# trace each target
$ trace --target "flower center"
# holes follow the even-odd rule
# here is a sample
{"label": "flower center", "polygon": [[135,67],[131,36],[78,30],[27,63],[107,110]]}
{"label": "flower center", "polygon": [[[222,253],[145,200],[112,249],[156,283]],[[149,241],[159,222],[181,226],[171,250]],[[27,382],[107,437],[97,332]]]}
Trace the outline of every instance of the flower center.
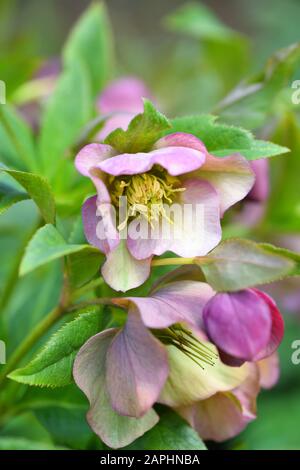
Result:
{"label": "flower center", "polygon": [[177,193],[184,191],[185,188],[180,187],[180,180],[177,178],[168,174],[164,169],[158,167],[150,172],[129,176],[111,177],[109,181],[111,192],[112,202],[118,209],[119,205],[119,197],[127,197],[127,210],[128,216],[126,222],[128,218],[139,214],[146,218],[151,225],[162,217],[166,218],[171,224],[172,222],[167,216],[164,208],[164,204],[169,204],[173,203],[176,197]]}

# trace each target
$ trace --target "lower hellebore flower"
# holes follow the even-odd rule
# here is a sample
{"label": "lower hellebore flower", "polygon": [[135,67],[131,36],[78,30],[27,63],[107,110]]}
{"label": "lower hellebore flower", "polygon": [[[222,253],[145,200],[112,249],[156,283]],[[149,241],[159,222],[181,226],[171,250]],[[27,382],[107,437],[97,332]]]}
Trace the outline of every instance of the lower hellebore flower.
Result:
{"label": "lower hellebore flower", "polygon": [[203,318],[206,333],[218,348],[224,361],[229,364],[239,363],[245,361],[257,361],[271,355],[278,347],[283,337],[284,329],[283,319],[273,299],[265,293],[257,289],[247,289],[239,292],[221,293],[217,293],[207,304],[204,309]]}
{"label": "lower hellebore flower", "polygon": [[[106,282],[116,290],[126,291],[142,284],[149,276],[152,257],[170,251],[182,257],[204,256],[217,245],[221,239],[220,218],[228,208],[245,197],[254,183],[254,175],[247,161],[240,154],[219,158],[210,155],[201,141],[191,134],[175,133],[161,138],[148,153],[124,154],[117,155],[115,150],[111,146],[103,144],[90,144],[83,148],[76,157],[75,164],[78,171],[92,180],[97,190],[97,196],[87,199],[83,207],[83,220],[85,232],[88,242],[97,247],[108,256],[102,270],[102,274]],[[120,198],[126,198],[126,217],[119,225],[114,223],[114,215],[120,214]],[[172,213],[177,208],[178,218]]]}
{"label": "lower hellebore flower", "polygon": [[204,283],[195,281],[179,281],[167,285],[155,291],[151,296],[146,298],[135,297],[111,299],[114,304],[128,311],[127,322],[123,328],[106,330],[90,338],[82,347],[76,357],[73,372],[75,381],[88,398],[90,403],[87,419],[94,432],[109,446],[115,448],[127,445],[155,425],[159,419],[152,407],[156,402],[167,404],[175,409],[188,407],[200,401],[209,399],[218,393],[226,393],[239,387],[249,376],[249,365],[245,364],[240,367],[229,367],[221,362],[214,346],[208,342],[202,331],[202,315],[203,307],[214,294],[210,286]]}

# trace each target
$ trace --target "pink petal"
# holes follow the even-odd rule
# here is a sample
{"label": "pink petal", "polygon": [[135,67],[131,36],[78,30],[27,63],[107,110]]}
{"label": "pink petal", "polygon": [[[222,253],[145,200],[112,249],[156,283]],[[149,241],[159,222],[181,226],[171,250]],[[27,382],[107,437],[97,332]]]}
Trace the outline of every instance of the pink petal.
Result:
{"label": "pink petal", "polygon": [[146,415],[139,419],[120,416],[112,409],[107,391],[105,380],[106,372],[105,364],[107,351],[111,343],[117,332],[115,328],[100,333],[90,338],[81,348],[75,359],[73,373],[76,384],[84,393],[87,397],[90,403],[90,408],[87,414],[87,419],[89,424],[93,430],[105,444],[112,448],[124,447],[132,442],[154,426],[158,421],[158,417],[154,410],[150,410]]}
{"label": "pink petal", "polygon": [[255,174],[255,183],[252,189],[248,195],[248,198],[258,202],[264,202],[268,198],[269,190],[269,162],[267,158],[263,159],[254,160],[250,162],[251,167]]}
{"label": "pink petal", "polygon": [[271,355],[272,353],[276,351],[280,344],[283,338],[284,334],[284,322],[281,314],[278,309],[276,304],[272,298],[264,292],[257,289],[252,289],[260,298],[264,300],[268,307],[271,315],[272,324],[271,329],[271,333],[269,341],[265,348],[256,355],[255,360],[259,360]]}
{"label": "pink petal", "polygon": [[144,260],[136,260],[128,251],[125,240],[121,240],[117,247],[107,255],[106,261],[102,267],[101,271],[105,281],[116,291],[126,291],[142,285],[150,275],[151,263],[151,257]]}
{"label": "pink petal", "polygon": [[79,173],[85,176],[90,176],[90,170],[104,160],[112,156],[114,151],[111,146],[103,144],[96,144],[95,143],[84,146],[77,155],[75,159],[75,166]]}
{"label": "pink petal", "polygon": [[127,322],[124,328],[116,336],[113,340],[108,350],[107,357],[107,385],[112,405],[115,411],[122,415],[137,417],[143,416],[152,406],[155,403],[166,380],[168,375],[168,368],[167,353],[164,347],[145,327],[138,313],[131,311],[128,316]]}
{"label": "pink petal", "polygon": [[211,155],[208,155],[205,163],[197,174],[202,178],[210,182],[217,191],[220,198],[220,205],[222,214],[231,206],[244,198],[249,192],[254,184],[255,178],[254,174],[245,158],[239,155],[234,155],[222,158],[215,157]]}
{"label": "pink petal", "polygon": [[219,199],[217,193],[211,185],[205,181],[195,178],[186,180],[184,182],[185,191],[181,194],[181,202],[183,209],[183,224],[178,225],[174,223],[173,239],[168,249],[182,257],[204,256],[211,250],[217,246],[221,239],[221,229],[220,220]]}
{"label": "pink petal", "polygon": [[205,155],[203,152],[189,148],[183,147],[167,147],[147,153],[125,154],[118,155],[101,162],[96,166],[104,172],[115,176],[124,175],[132,175],[147,172],[156,164],[161,166],[167,170],[169,174],[174,176],[179,175],[196,170],[202,166],[205,160]]}
{"label": "pink petal", "polygon": [[260,377],[260,383],[261,387],[265,389],[269,389],[273,387],[278,382],[280,374],[279,359],[278,353],[275,352],[270,356],[257,362],[257,365],[259,369]]}
{"label": "pink petal", "polygon": [[252,290],[248,289],[242,291],[230,293],[219,293],[213,298],[208,303],[205,307],[203,314],[204,325],[210,339],[223,351],[228,354],[237,358],[251,361],[265,348],[269,341],[272,323],[269,308],[265,301]]}
{"label": "pink petal", "polygon": [[104,114],[123,111],[135,114],[143,112],[143,103],[142,98],[147,98],[151,99],[152,97],[150,92],[144,83],[140,80],[134,77],[123,77],[112,82],[104,89],[98,101],[98,106],[101,113]]}
{"label": "pink petal", "polygon": [[172,134],[167,135],[158,140],[154,146],[155,150],[156,149],[173,146],[171,147],[185,147],[194,149],[199,151],[206,155],[207,154],[207,150],[203,142],[196,137],[192,134],[177,132]]}
{"label": "pink petal", "polygon": [[87,199],[82,207],[82,214],[85,236],[90,244],[98,248],[103,252],[107,254],[118,246],[119,242],[119,236],[116,230],[111,211],[112,211],[112,206],[105,204],[101,205],[97,204],[97,195]]}
{"label": "pink petal", "polygon": [[[202,324],[202,311],[205,304],[215,293],[208,284],[194,281],[182,281],[175,282],[157,291],[149,297],[130,297],[126,299],[114,299],[115,302],[121,305],[125,304],[131,308],[137,307],[140,313],[142,319],[145,325],[150,328],[165,328],[173,324],[183,322],[188,324],[200,330]],[[135,307],[130,306],[131,302]]]}

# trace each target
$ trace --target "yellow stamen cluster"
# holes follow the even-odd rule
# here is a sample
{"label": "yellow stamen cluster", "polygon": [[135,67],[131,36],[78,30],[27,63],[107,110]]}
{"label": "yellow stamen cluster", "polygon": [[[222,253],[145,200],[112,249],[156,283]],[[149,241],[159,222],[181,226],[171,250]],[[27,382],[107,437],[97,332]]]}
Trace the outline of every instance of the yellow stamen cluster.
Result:
{"label": "yellow stamen cluster", "polygon": [[186,190],[180,187],[180,182],[177,178],[170,175],[165,170],[156,170],[156,172],[143,173],[130,176],[114,177],[110,178],[111,195],[113,204],[118,207],[120,197],[127,197],[127,202],[128,218],[139,214],[145,217],[152,226],[153,221],[158,221],[160,217],[167,218],[171,224],[172,222],[167,216],[164,208],[164,204],[171,204],[174,200],[177,193]]}

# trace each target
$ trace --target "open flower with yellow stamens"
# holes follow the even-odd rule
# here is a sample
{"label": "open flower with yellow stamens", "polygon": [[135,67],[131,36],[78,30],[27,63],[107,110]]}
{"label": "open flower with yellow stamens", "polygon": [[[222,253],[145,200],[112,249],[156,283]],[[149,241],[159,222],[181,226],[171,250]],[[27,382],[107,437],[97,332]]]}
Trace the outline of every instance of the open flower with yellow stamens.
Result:
{"label": "open flower with yellow stamens", "polygon": [[[116,290],[124,291],[141,285],[149,275],[152,255],[161,255],[168,250],[182,257],[204,256],[217,245],[221,238],[220,218],[226,209],[246,196],[254,182],[254,175],[247,161],[240,154],[219,158],[210,155],[201,141],[193,135],[184,133],[174,133],[166,136],[157,141],[150,152],[117,154],[113,147],[103,144],[90,144],[83,148],[76,157],[75,164],[80,173],[91,178],[97,190],[97,196],[88,199],[83,206],[83,221],[87,240],[106,254],[107,259],[102,269],[102,274],[107,283]],[[123,268],[117,269],[121,258],[126,260],[126,274]],[[120,202],[125,198],[125,206]],[[118,222],[114,221],[117,214]]]}

